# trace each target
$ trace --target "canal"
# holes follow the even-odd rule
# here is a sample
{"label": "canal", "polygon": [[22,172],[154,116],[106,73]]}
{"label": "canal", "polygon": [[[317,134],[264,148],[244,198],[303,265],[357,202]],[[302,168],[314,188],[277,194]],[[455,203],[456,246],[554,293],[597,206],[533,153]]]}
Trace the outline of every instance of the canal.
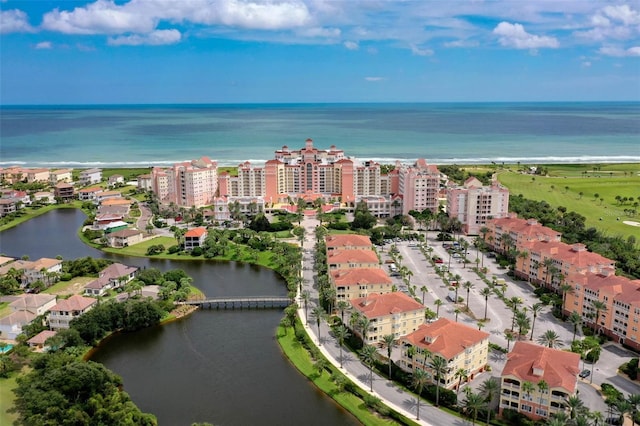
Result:
{"label": "canal", "polygon": [[[274,334],[283,312],[277,310],[235,311],[202,310],[180,320],[134,333],[115,335],[103,342],[92,357],[123,377],[125,390],[142,410],[156,415],[160,425],[189,425],[194,422],[208,422],[217,425],[328,425],[357,425],[358,421],[300,375],[281,353]],[[90,256],[108,258],[137,267],[153,267],[163,270],[181,268],[194,279],[193,283],[208,296],[239,296],[286,295],[286,286],[280,277],[269,269],[231,262],[175,261],[109,255],[84,245],[75,235],[86,217],[81,211],[72,208],[53,211],[0,233],[0,254],[17,257],[28,255],[31,259],[60,256],[66,259]]]}

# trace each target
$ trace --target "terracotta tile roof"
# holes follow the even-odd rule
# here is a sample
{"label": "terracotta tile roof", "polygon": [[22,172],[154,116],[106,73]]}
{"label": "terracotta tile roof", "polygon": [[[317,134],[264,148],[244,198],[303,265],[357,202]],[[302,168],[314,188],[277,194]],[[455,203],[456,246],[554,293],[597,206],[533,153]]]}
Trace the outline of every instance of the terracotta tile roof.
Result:
{"label": "terracotta tile roof", "polygon": [[[446,318],[441,318],[430,324],[424,324],[419,326],[418,330],[402,338],[418,348],[424,348],[449,360],[473,346],[481,342],[489,337],[489,333],[452,321]],[[424,339],[430,340],[430,344]]]}
{"label": "terracotta tile roof", "polygon": [[422,304],[416,301],[412,298],[401,292],[394,292],[383,294],[370,294],[368,297],[353,299],[350,302],[352,306],[363,314],[369,319],[407,312],[418,311],[422,311],[426,308]]}
{"label": "terracotta tile roof", "polygon": [[44,330],[39,333],[27,341],[28,344],[39,345],[43,345],[46,341],[47,339],[56,335],[58,333],[55,331],[48,330]]}
{"label": "terracotta tile roof", "polygon": [[101,202],[101,205],[106,206],[127,206],[133,204],[133,201],[131,200],[116,198],[108,198],[110,199],[106,199]]}
{"label": "terracotta tile roof", "polygon": [[84,297],[78,295],[74,295],[65,300],[62,300],[49,310],[53,312],[66,311],[83,311],[97,302],[96,299]]}
{"label": "terracotta tile roof", "polygon": [[542,254],[566,264],[570,264],[576,267],[580,267],[585,268],[590,266],[605,265],[615,265],[614,261],[596,253],[588,251],[583,244],[574,244],[572,245],[555,241],[534,241],[523,245],[531,252]]}
{"label": "terracotta tile roof", "polygon": [[329,264],[354,263],[378,263],[379,261],[378,257],[374,251],[370,250],[362,250],[358,249],[354,250],[350,250],[340,250],[328,257],[327,262]]}
{"label": "terracotta tile roof", "polygon": [[392,284],[393,282],[384,270],[380,268],[354,268],[352,269],[339,269],[330,272],[334,283],[341,286],[346,286],[364,284]]}
{"label": "terracotta tile roof", "polygon": [[506,217],[491,220],[489,223],[495,224],[496,228],[500,228],[504,231],[516,233],[522,236],[527,236],[529,240],[534,239],[538,240],[551,239],[557,239],[562,233],[553,230],[553,229],[543,226],[534,219],[523,219],[515,217]]}
{"label": "terracotta tile roof", "polygon": [[55,266],[62,264],[62,260],[50,258],[41,258],[33,262],[30,269],[39,270],[43,269],[41,268],[49,269]]}
{"label": "terracotta tile roof", "polygon": [[355,234],[338,234],[334,235],[326,236],[325,240],[327,248],[331,248],[354,247],[371,247],[372,245],[370,238],[367,236]]}
{"label": "terracotta tile roof", "polygon": [[0,325],[10,326],[17,325],[23,326],[32,322],[36,318],[37,314],[27,311],[16,311],[5,317],[0,319]]}
{"label": "terracotta tile roof", "polygon": [[508,360],[502,372],[502,376],[514,376],[523,381],[527,381],[536,384],[544,379],[550,388],[562,388],[571,393],[575,392],[579,367],[580,355],[575,353],[546,347],[518,340],[513,347],[512,352],[508,354]]}
{"label": "terracotta tile roof", "polygon": [[88,283],[85,285],[85,289],[97,289],[99,290],[107,286],[110,282],[109,277],[107,277],[101,276]]}
{"label": "terracotta tile roof", "polygon": [[187,237],[195,238],[199,238],[206,234],[207,232],[206,228],[202,227],[196,227],[198,228],[194,228],[187,231],[184,236]]}
{"label": "terracotta tile roof", "polygon": [[15,310],[35,310],[47,304],[56,299],[56,295],[44,294],[24,294],[26,295],[21,295],[18,299],[10,303],[10,307]]}
{"label": "terracotta tile roof", "polygon": [[99,192],[103,191],[103,188],[99,187],[89,187],[91,188],[87,188],[81,189],[77,192],[82,193],[92,193]]}
{"label": "terracotta tile roof", "polygon": [[116,279],[123,276],[127,276],[135,272],[139,269],[136,267],[130,266],[119,263],[114,263],[103,269],[99,274],[99,276],[104,277]]}

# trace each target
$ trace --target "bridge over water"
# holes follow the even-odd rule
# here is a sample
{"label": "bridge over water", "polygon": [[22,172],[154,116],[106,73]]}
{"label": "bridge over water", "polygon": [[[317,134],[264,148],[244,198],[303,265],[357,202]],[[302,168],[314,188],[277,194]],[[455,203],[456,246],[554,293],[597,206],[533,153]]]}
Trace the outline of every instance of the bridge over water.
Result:
{"label": "bridge over water", "polygon": [[201,308],[216,309],[281,309],[289,306],[292,302],[288,297],[268,296],[255,296],[251,297],[226,297],[210,298],[198,300],[194,300],[182,302],[178,302],[177,304],[197,306]]}

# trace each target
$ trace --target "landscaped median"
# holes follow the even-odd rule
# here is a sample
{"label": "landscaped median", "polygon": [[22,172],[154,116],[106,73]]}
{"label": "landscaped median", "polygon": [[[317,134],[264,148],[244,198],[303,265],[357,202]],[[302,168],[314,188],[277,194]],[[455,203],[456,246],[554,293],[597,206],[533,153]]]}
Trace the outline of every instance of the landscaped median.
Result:
{"label": "landscaped median", "polygon": [[356,385],[325,359],[318,349],[314,346],[306,332],[297,319],[294,327],[277,327],[277,339],[284,353],[296,368],[319,388],[352,414],[365,425],[417,425],[417,423],[383,405],[378,398],[370,396]]}

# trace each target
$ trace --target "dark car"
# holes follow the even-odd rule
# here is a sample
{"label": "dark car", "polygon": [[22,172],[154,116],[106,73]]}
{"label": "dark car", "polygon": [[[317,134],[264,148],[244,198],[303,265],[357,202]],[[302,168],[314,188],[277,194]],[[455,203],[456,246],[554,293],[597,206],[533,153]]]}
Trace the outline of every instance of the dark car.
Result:
{"label": "dark car", "polygon": [[579,377],[582,378],[587,378],[591,373],[590,371],[585,369],[586,370],[582,370],[579,374]]}

